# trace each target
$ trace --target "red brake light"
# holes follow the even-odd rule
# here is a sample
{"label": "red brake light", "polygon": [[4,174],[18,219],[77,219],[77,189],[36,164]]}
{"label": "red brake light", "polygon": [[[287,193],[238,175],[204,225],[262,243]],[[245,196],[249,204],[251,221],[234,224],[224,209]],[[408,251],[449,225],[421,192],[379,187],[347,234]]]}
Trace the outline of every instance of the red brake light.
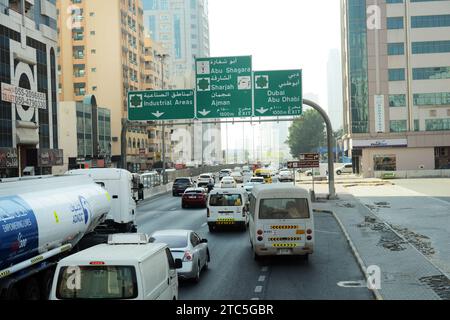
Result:
{"label": "red brake light", "polygon": [[186,251],[183,258],[183,261],[192,261],[192,257],[193,258],[191,253],[190,251]]}
{"label": "red brake light", "polygon": [[90,265],[105,265],[105,262],[101,261],[92,261],[91,260]]}
{"label": "red brake light", "polygon": [[311,235],[312,234],[312,230],[310,229],[308,229],[307,232],[308,235]]}
{"label": "red brake light", "polygon": [[258,235],[262,235],[263,234],[263,230],[258,230],[257,233]]}

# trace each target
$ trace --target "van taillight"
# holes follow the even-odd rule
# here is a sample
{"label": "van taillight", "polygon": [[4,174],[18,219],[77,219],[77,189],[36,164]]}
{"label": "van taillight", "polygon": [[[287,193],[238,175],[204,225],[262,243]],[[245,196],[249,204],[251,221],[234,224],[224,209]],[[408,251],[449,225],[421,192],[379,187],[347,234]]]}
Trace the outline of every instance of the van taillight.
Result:
{"label": "van taillight", "polygon": [[308,229],[307,232],[308,235],[311,235],[312,234],[312,230],[310,229]]}
{"label": "van taillight", "polygon": [[259,241],[263,241],[263,237],[262,236],[258,236],[257,239]]}
{"label": "van taillight", "polygon": [[192,261],[192,255],[190,251],[186,251],[183,258],[183,261]]}
{"label": "van taillight", "polygon": [[101,261],[92,261],[91,260],[90,265],[105,265],[105,262]]}
{"label": "van taillight", "polygon": [[261,236],[262,234],[263,236],[263,230],[259,230],[258,229],[257,234]]}

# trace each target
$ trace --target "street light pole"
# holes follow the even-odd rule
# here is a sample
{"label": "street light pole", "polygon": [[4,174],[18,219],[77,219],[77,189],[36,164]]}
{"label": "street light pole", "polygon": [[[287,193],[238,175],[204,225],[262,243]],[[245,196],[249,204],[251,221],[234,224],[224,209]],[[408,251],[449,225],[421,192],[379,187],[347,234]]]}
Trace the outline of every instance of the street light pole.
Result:
{"label": "street light pole", "polygon": [[[162,167],[163,185],[167,184],[166,169],[166,163],[165,159],[166,155],[165,136],[165,124],[163,121],[162,126]],[[161,89],[164,90],[164,60],[170,55],[166,54],[158,54],[156,55],[161,61]]]}

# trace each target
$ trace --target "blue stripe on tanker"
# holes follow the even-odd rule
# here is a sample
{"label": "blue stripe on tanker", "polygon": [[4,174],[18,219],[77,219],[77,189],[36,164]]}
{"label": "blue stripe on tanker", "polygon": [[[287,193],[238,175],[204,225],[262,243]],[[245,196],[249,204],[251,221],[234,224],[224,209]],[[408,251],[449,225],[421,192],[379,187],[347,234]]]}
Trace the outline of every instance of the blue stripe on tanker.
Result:
{"label": "blue stripe on tanker", "polygon": [[38,238],[39,234],[37,220],[34,212],[28,204],[19,196],[8,196],[6,197],[0,197],[0,270],[9,267],[15,262],[22,261],[33,256],[37,253],[38,245]]}

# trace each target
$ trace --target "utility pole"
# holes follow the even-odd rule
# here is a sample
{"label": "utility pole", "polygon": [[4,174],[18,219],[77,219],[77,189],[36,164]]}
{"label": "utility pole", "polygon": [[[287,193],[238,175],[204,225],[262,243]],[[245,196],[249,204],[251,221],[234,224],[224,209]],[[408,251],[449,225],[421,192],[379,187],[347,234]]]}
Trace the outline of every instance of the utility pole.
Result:
{"label": "utility pole", "polygon": [[[165,185],[167,184],[166,169],[166,162],[165,158],[166,156],[165,135],[165,124],[166,123],[162,122],[162,168],[163,184]],[[161,90],[164,90],[164,63],[165,59],[170,56],[167,54],[157,54],[156,57],[158,57],[161,61]]]}

